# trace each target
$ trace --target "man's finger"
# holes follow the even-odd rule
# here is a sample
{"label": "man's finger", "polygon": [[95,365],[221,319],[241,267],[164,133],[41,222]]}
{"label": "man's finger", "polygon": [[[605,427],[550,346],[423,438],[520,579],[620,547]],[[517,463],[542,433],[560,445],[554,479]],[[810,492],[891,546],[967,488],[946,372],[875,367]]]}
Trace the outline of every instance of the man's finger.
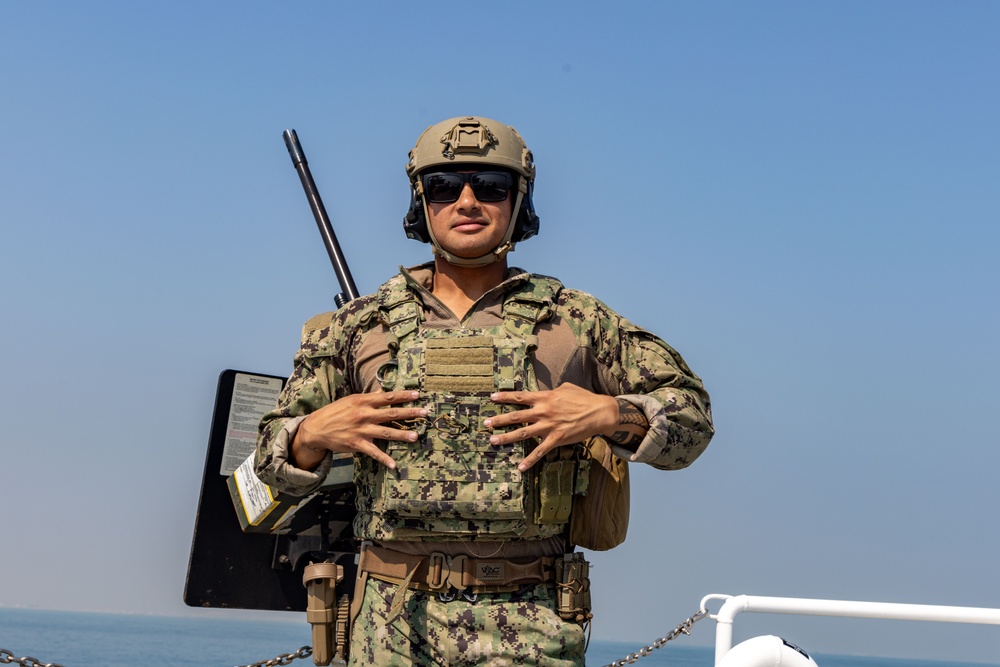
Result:
{"label": "man's finger", "polygon": [[386,453],[377,447],[372,443],[365,442],[360,444],[357,449],[357,451],[381,463],[391,469],[396,469],[396,462]]}
{"label": "man's finger", "polygon": [[418,391],[393,391],[372,394],[376,399],[376,404],[386,405],[390,405],[409,402],[418,399],[420,395]]}
{"label": "man's finger", "polygon": [[549,450],[554,449],[555,443],[547,439],[541,443],[518,464],[518,468],[522,473],[528,470],[543,457],[547,454]]}
{"label": "man's finger", "polygon": [[483,425],[488,428],[498,428],[508,426],[515,424],[527,424],[536,422],[539,418],[536,414],[527,409],[523,409],[491,417],[485,420]]}
{"label": "man's finger", "polygon": [[413,442],[417,440],[417,433],[411,430],[395,429],[386,427],[381,429],[376,437],[384,440],[408,442]]}
{"label": "man's finger", "polygon": [[528,405],[533,405],[534,401],[541,392],[530,392],[514,391],[512,392],[498,392],[491,394],[490,399],[495,402],[500,403]]}
{"label": "man's finger", "polygon": [[528,426],[503,434],[495,434],[490,437],[490,443],[496,445],[505,445],[520,441],[527,440],[535,436]]}
{"label": "man's finger", "polygon": [[428,410],[424,408],[386,408],[380,410],[378,416],[381,423],[387,423],[400,420],[417,419],[428,415]]}

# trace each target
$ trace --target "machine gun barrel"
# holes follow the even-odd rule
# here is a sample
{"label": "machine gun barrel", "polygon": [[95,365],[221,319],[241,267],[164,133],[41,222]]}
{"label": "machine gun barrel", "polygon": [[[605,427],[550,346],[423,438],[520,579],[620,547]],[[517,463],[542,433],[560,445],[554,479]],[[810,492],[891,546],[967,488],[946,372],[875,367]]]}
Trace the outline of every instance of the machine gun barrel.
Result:
{"label": "machine gun barrel", "polygon": [[359,294],[351,273],[340,247],[321,197],[317,189],[295,130],[286,130],[282,135],[292,161],[300,179],[342,290],[335,298],[338,308],[350,300],[358,298]]}

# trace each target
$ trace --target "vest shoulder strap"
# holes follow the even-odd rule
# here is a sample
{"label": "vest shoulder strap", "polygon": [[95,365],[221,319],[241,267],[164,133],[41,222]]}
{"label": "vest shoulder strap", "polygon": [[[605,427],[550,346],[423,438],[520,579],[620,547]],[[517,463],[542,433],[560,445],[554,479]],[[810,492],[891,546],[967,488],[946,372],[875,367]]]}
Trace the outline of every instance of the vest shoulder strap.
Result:
{"label": "vest shoulder strap", "polygon": [[535,274],[529,274],[528,278],[508,295],[503,305],[504,327],[516,335],[526,338],[533,336],[537,324],[549,318],[553,314],[556,299],[563,286],[559,280],[551,277]]}
{"label": "vest shoulder strap", "polygon": [[407,287],[405,278],[402,274],[398,274],[379,287],[377,294],[377,305],[380,321],[388,327],[398,342],[418,330],[422,316],[419,304],[413,294]]}

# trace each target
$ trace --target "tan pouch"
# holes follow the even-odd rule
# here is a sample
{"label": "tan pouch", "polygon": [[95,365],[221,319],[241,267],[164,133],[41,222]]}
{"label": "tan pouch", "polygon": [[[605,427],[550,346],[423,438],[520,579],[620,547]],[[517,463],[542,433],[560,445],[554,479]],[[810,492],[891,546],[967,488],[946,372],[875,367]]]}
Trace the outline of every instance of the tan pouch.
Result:
{"label": "tan pouch", "polygon": [[604,438],[595,436],[584,443],[585,456],[590,459],[589,478],[586,495],[574,496],[570,527],[570,540],[572,544],[591,550],[602,551],[614,548],[625,540],[629,521],[630,501],[628,462],[614,455]]}

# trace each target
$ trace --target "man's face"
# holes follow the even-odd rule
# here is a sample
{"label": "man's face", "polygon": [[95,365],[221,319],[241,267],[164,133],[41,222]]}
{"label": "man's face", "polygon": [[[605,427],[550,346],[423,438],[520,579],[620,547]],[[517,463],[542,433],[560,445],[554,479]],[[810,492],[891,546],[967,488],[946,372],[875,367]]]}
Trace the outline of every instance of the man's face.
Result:
{"label": "man's face", "polygon": [[[464,182],[456,201],[441,203],[428,200],[429,224],[438,243],[448,252],[458,257],[467,258],[480,257],[492,251],[502,242],[511,223],[511,187],[507,188],[506,198],[501,201],[479,201],[470,182]],[[461,175],[492,174],[492,170],[456,172]],[[517,182],[511,177],[510,184]]]}

